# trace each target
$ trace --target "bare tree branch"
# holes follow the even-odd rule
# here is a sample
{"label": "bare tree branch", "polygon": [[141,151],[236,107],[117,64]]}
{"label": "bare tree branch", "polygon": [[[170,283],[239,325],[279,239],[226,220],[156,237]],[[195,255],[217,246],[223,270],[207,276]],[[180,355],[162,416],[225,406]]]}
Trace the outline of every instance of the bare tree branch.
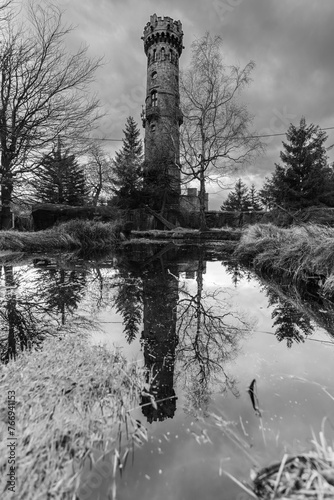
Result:
{"label": "bare tree branch", "polygon": [[243,68],[224,65],[221,53],[222,41],[220,37],[213,38],[207,33],[204,37],[195,41],[192,46],[192,60],[190,66],[181,76],[180,82],[181,104],[183,115],[183,127],[181,127],[181,172],[190,180],[197,179],[200,183],[200,200],[201,228],[205,230],[205,185],[210,176],[214,176],[217,183],[217,176],[222,177],[228,175],[237,168],[252,160],[261,150],[262,146],[260,142],[249,129],[252,122],[252,118],[246,107],[238,101],[239,94],[250,82],[250,75],[254,67],[254,63],[250,62]]}
{"label": "bare tree branch", "polygon": [[72,29],[63,25],[62,13],[57,7],[52,5],[41,9],[32,1],[29,5],[27,23],[23,26],[18,24],[10,4],[8,14],[2,26],[2,42],[0,48],[0,136],[1,156],[0,177],[1,175],[2,227],[8,226],[10,214],[10,206],[16,181],[21,176],[31,176],[38,164],[37,160],[45,152],[45,148],[56,141],[59,136],[74,146],[82,148],[79,136],[88,135],[98,117],[97,109],[98,103],[97,99],[88,97],[89,84],[93,81],[95,72],[101,61],[88,58],[87,47],[83,47],[73,54],[67,54],[65,41]]}
{"label": "bare tree branch", "polygon": [[91,203],[96,207],[102,195],[111,194],[112,192],[113,184],[111,172],[112,172],[112,159],[108,157],[100,144],[93,141],[90,146],[88,152],[88,160],[84,166],[86,176],[87,186],[90,191]]}

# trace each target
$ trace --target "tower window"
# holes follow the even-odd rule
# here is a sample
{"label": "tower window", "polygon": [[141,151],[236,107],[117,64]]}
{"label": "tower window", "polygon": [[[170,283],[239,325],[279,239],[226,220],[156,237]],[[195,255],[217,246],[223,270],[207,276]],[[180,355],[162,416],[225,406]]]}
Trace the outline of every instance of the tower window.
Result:
{"label": "tower window", "polygon": [[157,77],[157,73],[155,70],[151,75],[152,80],[155,80]]}
{"label": "tower window", "polygon": [[165,59],[165,49],[166,48],[162,47],[161,52],[161,60],[164,61]]}
{"label": "tower window", "polygon": [[153,91],[151,95],[151,101],[152,107],[156,107],[157,105],[157,92],[155,91]]}
{"label": "tower window", "polygon": [[150,127],[151,131],[154,132],[155,132],[156,128],[156,124],[154,123],[152,123]]}
{"label": "tower window", "polygon": [[151,62],[155,62],[156,60],[156,49],[154,49],[153,52],[153,61]]}

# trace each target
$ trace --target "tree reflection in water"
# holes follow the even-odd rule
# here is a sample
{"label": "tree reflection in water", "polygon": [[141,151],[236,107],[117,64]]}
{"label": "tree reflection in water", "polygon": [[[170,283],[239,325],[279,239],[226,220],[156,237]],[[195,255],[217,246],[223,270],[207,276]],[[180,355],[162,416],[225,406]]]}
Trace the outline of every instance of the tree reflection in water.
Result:
{"label": "tree reflection in water", "polygon": [[143,301],[142,296],[143,290],[142,281],[138,267],[125,259],[118,259],[109,255],[109,259],[102,261],[99,260],[90,262],[90,271],[87,280],[87,285],[86,290],[89,296],[89,306],[91,315],[95,315],[102,311],[112,308],[123,317],[123,332],[129,345],[136,338],[139,333],[142,320],[142,305]]}
{"label": "tree reflection in water", "polygon": [[34,280],[36,291],[40,300],[45,306],[50,314],[60,321],[64,326],[67,318],[73,315],[83,297],[85,291],[87,270],[81,270],[65,269],[61,267],[53,267],[49,268],[39,268]]}
{"label": "tree reflection in water", "polygon": [[133,271],[123,266],[120,266],[117,278],[117,293],[114,300],[114,305],[116,312],[121,314],[123,318],[124,332],[126,339],[129,344],[136,338],[139,333],[142,320],[142,307],[143,299],[142,295],[143,291],[141,278],[137,276]]}
{"label": "tree reflection in water", "polygon": [[[174,386],[176,377],[183,385],[187,396],[186,408],[188,412],[197,413],[206,409],[213,391],[222,392],[229,390],[237,397],[236,381],[229,376],[225,369],[226,364],[236,356],[238,347],[238,340],[250,327],[241,314],[232,310],[227,300],[227,294],[220,290],[204,290],[203,277],[205,266],[203,253],[201,252],[193,269],[196,273],[196,290],[192,292],[184,283],[180,285],[178,264],[166,255],[156,259],[151,259],[142,276],[143,286],[143,330],[141,338],[147,375],[147,393],[142,396],[143,411],[149,422],[173,417],[176,409],[176,400]],[[173,376],[177,365],[177,377]]]}
{"label": "tree reflection in water", "polygon": [[240,337],[245,336],[247,331],[251,331],[251,324],[245,319],[240,311],[233,310],[229,302],[229,297],[227,292],[220,288],[211,289],[203,287],[203,277],[205,266],[202,253],[200,253],[196,272],[196,288],[192,293],[184,284],[180,289],[180,295],[178,303],[178,310],[177,331],[179,342],[177,356],[179,372],[187,397],[186,409],[193,414],[206,411],[210,401],[210,397],[213,392],[223,393],[228,390],[238,397],[237,381],[226,372],[226,364],[237,356]]}
{"label": "tree reflection in water", "polygon": [[[314,328],[312,324],[309,316],[292,304],[291,299],[284,297],[283,291],[279,293],[273,288],[272,277],[267,281],[262,274],[255,274],[238,262],[233,261],[231,262],[223,262],[227,272],[231,275],[232,282],[236,288],[241,280],[245,279],[249,280],[256,277],[260,285],[267,295],[269,306],[275,306],[271,314],[273,321],[273,328],[276,328],[275,335],[279,342],[286,341],[287,348],[291,348],[294,342],[297,343],[304,342],[306,337],[310,335],[314,332]],[[310,301],[311,295],[302,298],[306,306]],[[286,291],[288,283],[282,283],[282,289]],[[298,293],[296,289],[296,283],[291,289]],[[303,287],[301,283],[300,290],[302,294]],[[311,298],[315,300],[317,293]],[[263,282],[267,283],[263,288]]]}
{"label": "tree reflection in water", "polygon": [[12,358],[16,358],[18,351],[40,345],[46,335],[50,333],[50,323],[47,308],[40,301],[34,289],[21,289],[22,273],[18,272],[14,272],[13,266],[9,265],[5,265],[2,269],[3,287],[4,293],[0,305],[0,326],[1,330],[0,345],[0,352],[1,362],[6,363]]}
{"label": "tree reflection in water", "polygon": [[[71,319],[83,295],[86,283],[85,276],[88,271],[77,271],[60,268],[36,268],[32,274],[30,266],[16,271],[12,265],[4,265],[2,269],[3,296],[0,305],[0,324],[1,328],[0,347],[0,358],[3,363],[8,362],[11,358],[15,358],[19,350],[29,349],[33,347],[39,347],[47,335],[51,335],[56,332],[59,325],[64,325],[69,317]],[[82,327],[84,323],[83,318],[75,325]]]}
{"label": "tree reflection in water", "polygon": [[294,342],[297,343],[304,342],[306,337],[310,335],[314,332],[314,327],[312,326],[310,318],[305,314],[292,305],[290,301],[282,298],[279,295],[269,288],[266,291],[270,306],[275,305],[271,315],[274,320],[273,327],[276,327],[275,336],[279,342],[286,340],[287,347],[291,348]]}
{"label": "tree reflection in water", "polygon": [[248,282],[252,279],[252,275],[250,270],[249,270],[243,266],[238,262],[233,260],[234,261],[224,261],[223,264],[227,273],[231,275],[231,279],[234,286],[236,288],[241,280],[247,279]]}

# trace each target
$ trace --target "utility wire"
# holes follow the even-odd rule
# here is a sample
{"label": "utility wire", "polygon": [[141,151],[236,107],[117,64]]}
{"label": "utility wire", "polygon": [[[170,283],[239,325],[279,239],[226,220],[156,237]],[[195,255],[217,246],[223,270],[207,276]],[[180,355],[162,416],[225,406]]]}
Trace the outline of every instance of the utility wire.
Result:
{"label": "utility wire", "polygon": [[[284,136],[287,134],[285,133],[277,133],[273,134],[269,134],[257,135],[245,136],[242,138],[264,138],[269,137]],[[117,142],[121,142],[124,140],[122,139],[106,138],[102,138],[96,137],[98,138],[81,137],[84,139],[90,140],[90,139],[102,141]],[[320,128],[320,130],[333,130],[334,126],[330,127]],[[227,138],[229,137],[224,137]]]}
{"label": "utility wire", "polygon": [[[256,138],[271,137],[280,136],[284,136],[287,134],[285,133],[278,133],[274,134],[270,134],[260,135],[249,136],[245,136],[245,138]],[[320,130],[330,130],[334,129],[334,127],[328,127],[324,128],[320,128]]]}
{"label": "utility wire", "polygon": [[[269,331],[252,329],[242,328],[231,326],[228,327],[239,331],[243,331],[247,332],[251,331],[254,333],[268,334],[269,335],[276,336],[275,332]],[[327,345],[333,345],[334,347],[334,342],[329,340],[325,340],[312,338],[305,335],[304,340],[322,343],[322,344]]]}
{"label": "utility wire", "polygon": [[[324,340],[312,338],[305,336],[304,339],[309,341],[318,342],[327,345],[334,345],[334,342],[329,340]],[[256,330],[250,329],[254,333],[259,333],[266,334],[274,336],[276,336],[274,332],[262,330]],[[100,321],[97,323],[102,324],[121,324],[124,322],[118,321]],[[246,328],[242,328],[231,326],[228,327],[234,329],[236,329],[234,330],[249,332],[250,330]]]}

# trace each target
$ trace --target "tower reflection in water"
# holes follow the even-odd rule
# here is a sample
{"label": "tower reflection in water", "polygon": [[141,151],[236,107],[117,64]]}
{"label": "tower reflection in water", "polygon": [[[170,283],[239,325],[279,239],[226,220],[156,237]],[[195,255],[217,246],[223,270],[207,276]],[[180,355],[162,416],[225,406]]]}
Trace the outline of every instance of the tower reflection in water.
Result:
{"label": "tower reflection in water", "polygon": [[167,418],[173,418],[176,410],[176,399],[174,388],[174,380],[175,352],[178,342],[176,330],[178,294],[178,271],[177,264],[167,264],[165,260],[160,259],[152,262],[143,275],[143,320],[144,326],[141,338],[141,342],[143,350],[145,366],[147,370],[147,381],[149,385],[148,395],[143,395],[141,403],[143,413],[149,422],[165,420]]}
{"label": "tower reflection in water", "polygon": [[[240,338],[250,332],[250,324],[240,311],[233,308],[229,302],[228,293],[219,287],[204,288],[203,276],[206,270],[205,253],[197,249],[195,256],[185,262],[168,252],[144,263],[145,271],[142,275],[143,299],[143,329],[141,340],[147,372],[146,379],[146,389],[141,399],[142,411],[150,423],[171,418],[175,415],[177,400],[174,388],[176,381],[181,384],[184,397],[184,410],[194,415],[204,414],[207,410],[213,393],[223,393],[228,390],[238,397],[237,381],[228,374],[226,364],[237,356]],[[192,278],[192,285],[188,286],[187,280],[179,279],[180,273],[187,278]]]}

